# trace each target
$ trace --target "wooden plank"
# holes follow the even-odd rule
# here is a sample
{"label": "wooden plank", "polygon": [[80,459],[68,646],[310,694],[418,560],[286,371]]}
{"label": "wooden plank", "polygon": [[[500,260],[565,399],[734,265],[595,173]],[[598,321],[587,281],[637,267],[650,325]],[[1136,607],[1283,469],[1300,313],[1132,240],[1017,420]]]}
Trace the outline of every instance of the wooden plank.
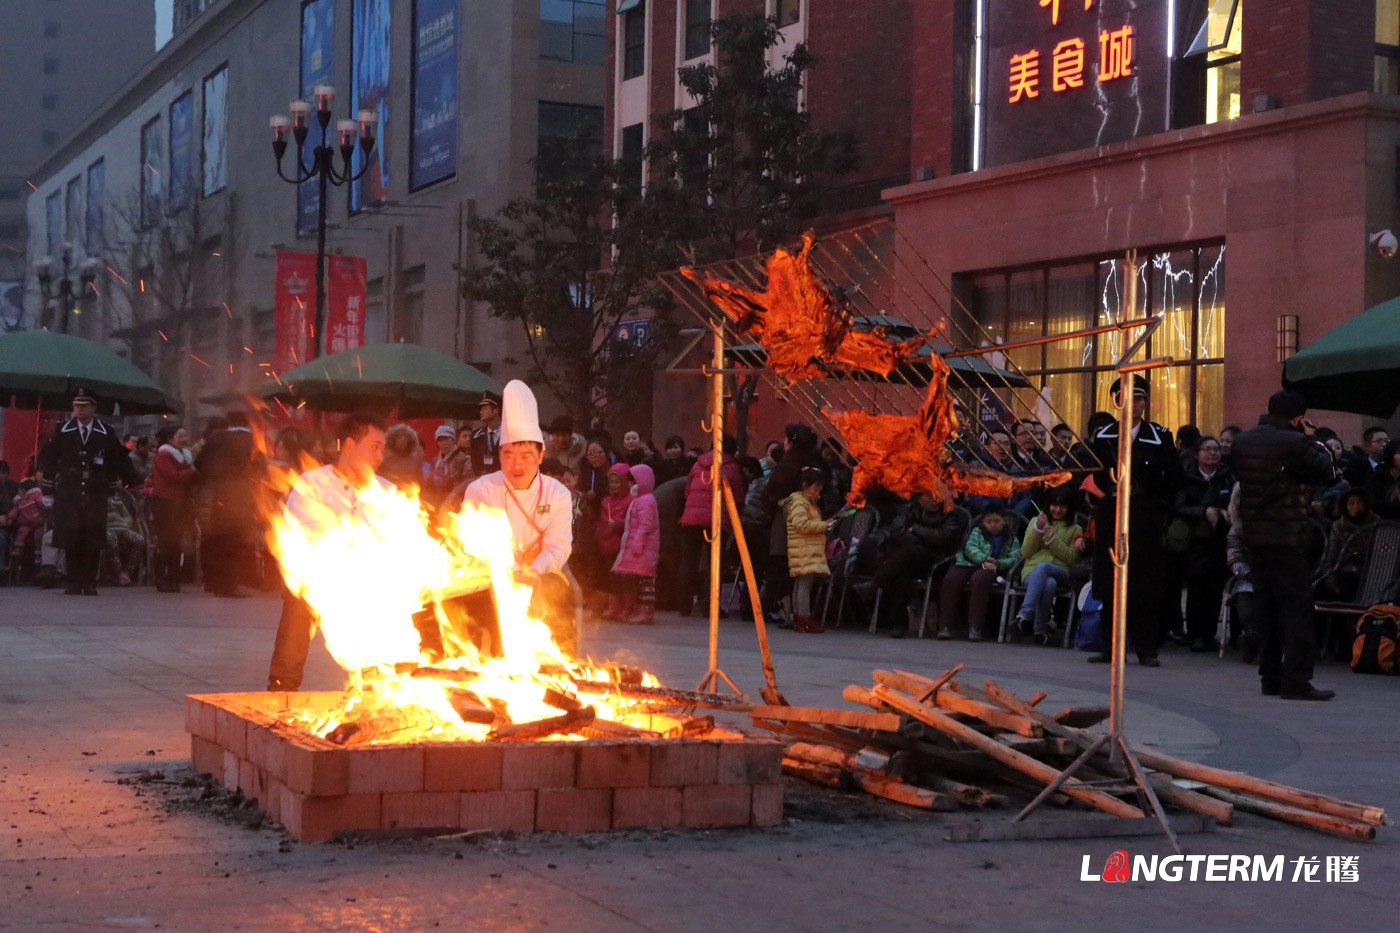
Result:
{"label": "wooden plank", "polygon": [[1369,824],[1319,813],[1210,786],[1206,786],[1201,789],[1203,793],[1227,802],[1238,809],[1323,832],[1345,837],[1363,840],[1375,839],[1375,827]]}
{"label": "wooden plank", "polygon": [[[945,827],[944,839],[951,842],[975,842],[1128,837],[1163,835],[1162,825],[1154,818],[1109,818],[1085,815],[1021,821],[971,821],[952,823]],[[1208,816],[1193,813],[1169,817],[1168,822],[1176,834],[1212,832],[1216,823]]]}
{"label": "wooden plank", "polygon": [[1219,825],[1232,825],[1234,807],[1230,803],[1210,797],[1174,783],[1170,775],[1157,772],[1148,774],[1148,780],[1154,791],[1162,802],[1169,803],[1182,809],[1211,816]]}
{"label": "wooden plank", "polygon": [[824,765],[818,765],[784,756],[781,763],[781,769],[783,774],[795,777],[823,786],[834,788],[845,787],[845,774],[840,769]]}
{"label": "wooden plank", "polygon": [[[936,707],[972,717],[993,727],[1031,738],[1040,738],[1044,733],[1043,727],[1023,716],[1009,713],[993,707],[979,698],[968,696],[963,685],[951,680],[942,684],[909,672],[875,670],[873,674],[877,683],[920,697],[928,697]],[[919,699],[920,704],[929,700]]]}
{"label": "wooden plank", "polygon": [[[929,709],[916,702],[914,698],[881,684],[875,688],[876,695],[889,706],[983,751],[991,757],[1047,785],[1061,776],[1059,770],[1001,744],[935,710]],[[1116,816],[1137,818],[1143,815],[1139,809],[1115,798],[1086,786],[1072,778],[1062,785],[1063,792],[1076,799]]]}
{"label": "wooden plank", "polygon": [[854,752],[856,752],[870,744],[870,739],[834,728],[795,722],[782,722],[754,719],[754,725],[784,735],[810,742],[824,744]]}
{"label": "wooden plank", "polygon": [[1390,825],[1384,809],[1350,802],[1277,783],[1238,772],[1224,770],[1142,749],[1134,748],[1134,753],[1145,768],[1160,771],[1215,787],[1252,795],[1291,807],[1336,817],[1345,821],[1359,822],[1374,826]]}
{"label": "wooden plank", "polygon": [[765,705],[754,708],[750,714],[754,720],[763,719],[773,721],[796,722],[867,729],[884,732],[899,732],[902,718],[890,713],[877,713],[821,708]]}
{"label": "wooden plank", "polygon": [[879,776],[863,772],[854,772],[851,776],[853,783],[868,793],[905,805],[935,811],[952,811],[958,808],[957,802],[950,797],[934,791],[913,786],[889,777]]}

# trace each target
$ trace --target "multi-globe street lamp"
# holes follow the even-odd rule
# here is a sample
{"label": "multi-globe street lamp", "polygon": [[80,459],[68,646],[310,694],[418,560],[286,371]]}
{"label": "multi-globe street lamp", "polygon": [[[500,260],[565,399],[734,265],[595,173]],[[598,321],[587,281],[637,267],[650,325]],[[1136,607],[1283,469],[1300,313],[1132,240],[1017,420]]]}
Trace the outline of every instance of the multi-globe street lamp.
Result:
{"label": "multi-globe street lamp", "polygon": [[94,290],[94,283],[102,267],[101,261],[93,257],[86,258],[74,268],[72,243],[64,243],[60,262],[49,256],[44,256],[35,262],[33,268],[39,286],[43,311],[43,323],[52,320],[51,313],[56,314],[59,332],[67,334],[70,317],[81,313],[81,304]]}
{"label": "multi-globe street lamp", "polygon": [[[318,186],[316,285],[316,312],[311,356],[321,356],[327,319],[326,262],[327,201],[330,185],[343,186],[360,179],[369,169],[369,156],[375,144],[378,119],[377,110],[361,109],[356,120],[343,119],[336,122],[337,146],[331,146],[330,127],[335,90],[332,85],[318,85],[314,88],[314,111],[320,134],[320,143],[314,146],[308,159],[305,151],[313,105],[307,100],[294,100],[289,105],[290,115],[271,116],[269,123],[273,131],[272,145],[279,177],[293,185],[316,179]],[[297,145],[295,170],[290,176],[284,172],[282,162],[287,149],[289,133]],[[364,157],[364,164],[358,173],[353,170],[352,162],[357,140]],[[335,157],[338,148],[342,165],[337,169]]]}

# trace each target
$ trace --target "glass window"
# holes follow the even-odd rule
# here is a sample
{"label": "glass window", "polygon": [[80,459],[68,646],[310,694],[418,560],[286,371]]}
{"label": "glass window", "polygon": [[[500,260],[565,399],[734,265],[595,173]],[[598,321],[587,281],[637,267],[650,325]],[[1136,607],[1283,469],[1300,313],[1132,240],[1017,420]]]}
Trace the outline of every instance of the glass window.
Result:
{"label": "glass window", "polygon": [[202,192],[205,197],[215,194],[227,186],[227,145],[228,123],[227,99],[228,77],[227,67],[222,67],[204,79],[203,88],[202,182]]}
{"label": "glass window", "polygon": [[1241,66],[1244,0],[1204,0],[1188,9],[1183,32],[1186,42],[1183,58],[1177,66],[1184,81],[1183,91],[1200,102],[1194,106],[1185,103],[1181,108],[1186,123],[1204,122],[1208,124],[1238,118],[1242,109]]}
{"label": "glass window", "polygon": [[710,27],[712,11],[712,0],[685,0],[685,23],[684,56],[687,60],[708,54],[710,47]]}
{"label": "glass window", "polygon": [[58,261],[62,253],[63,245],[63,209],[61,192],[55,191],[45,198],[47,256],[54,261]]}
{"label": "glass window", "polygon": [[1378,94],[1400,95],[1400,0],[1376,0],[1376,10],[1374,90]]}
{"label": "glass window", "polygon": [[604,60],[604,19],[605,3],[601,0],[540,0],[540,54],[542,58],[576,63],[600,65]]}
{"label": "glass window", "polygon": [[635,187],[635,191],[640,191],[643,183],[643,166],[644,126],[641,122],[623,128],[621,134],[621,159],[626,165],[630,181]]}
{"label": "glass window", "polygon": [[579,139],[588,139],[589,151],[596,156],[603,153],[603,107],[557,103],[541,101],[538,105],[537,157],[536,169],[539,174],[546,176],[554,175],[559,168],[559,159],[563,156],[558,143]]}
{"label": "glass window", "polygon": [[161,119],[158,115],[142,126],[140,137],[140,223],[143,228],[151,227],[161,215],[161,180],[164,176],[161,140]]}
{"label": "glass window", "polygon": [[642,76],[645,70],[646,20],[644,6],[637,6],[624,13],[623,36],[623,80]]}
{"label": "glass window", "polygon": [[801,15],[801,0],[777,0],[776,11],[777,24],[780,28],[799,23]]}
{"label": "glass window", "polygon": [[42,109],[49,111],[56,111],[59,106],[59,99],[57,95],[49,94],[42,95],[41,102]]}
{"label": "glass window", "polygon": [[75,249],[81,248],[85,243],[83,224],[85,204],[83,200],[81,176],[74,176],[65,184],[65,240],[74,245]]}
{"label": "glass window", "polygon": [[105,159],[99,159],[87,168],[86,199],[86,236],[85,251],[88,256],[96,257],[101,255],[105,241]]}
{"label": "glass window", "polygon": [[[1161,312],[1165,317],[1143,355],[1172,357],[1175,365],[1147,373],[1153,387],[1149,416],[1172,429],[1191,422],[1208,432],[1217,432],[1223,422],[1225,246],[1213,244],[1140,255],[1136,270],[1138,301],[1125,315],[1132,320]],[[954,340],[982,343],[988,338],[1008,342],[1081,329],[1123,319],[1124,286],[1122,260],[1106,258],[1094,263],[1063,264],[1009,273],[991,272],[972,277],[965,285],[972,313],[988,334],[955,335]],[[1054,411],[1077,431],[1082,431],[1090,413],[1111,408],[1109,387],[1116,377],[1112,367],[1122,350],[1118,333],[1065,340],[1006,353],[1037,389],[1042,389]],[[1141,331],[1130,331],[1130,341]]]}

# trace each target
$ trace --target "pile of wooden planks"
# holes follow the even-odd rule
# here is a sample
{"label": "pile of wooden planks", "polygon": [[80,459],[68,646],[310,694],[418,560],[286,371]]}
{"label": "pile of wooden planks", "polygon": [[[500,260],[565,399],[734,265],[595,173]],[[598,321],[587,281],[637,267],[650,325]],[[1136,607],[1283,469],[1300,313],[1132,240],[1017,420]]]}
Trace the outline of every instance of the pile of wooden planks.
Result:
{"label": "pile of wooden planks", "polygon": [[[904,804],[932,810],[996,807],[1047,787],[1100,736],[1088,730],[1109,718],[1108,708],[1066,708],[1052,715],[1041,708],[1045,693],[1024,700],[989,680],[980,688],[957,680],[961,664],[934,678],[899,670],[874,670],[872,686],[849,685],[843,699],[865,710],[762,705],[750,711],[754,724],[790,740],[783,761],[784,772],[829,787],[853,787]],[[1164,806],[1209,816],[1221,825],[1230,825],[1235,808],[1349,838],[1373,839],[1376,827],[1390,824],[1383,810],[1136,748],[1134,754]],[[1142,818],[1150,813],[1124,762],[1111,757],[1107,743],[1048,799],[1061,807],[1077,802],[1118,817]]]}

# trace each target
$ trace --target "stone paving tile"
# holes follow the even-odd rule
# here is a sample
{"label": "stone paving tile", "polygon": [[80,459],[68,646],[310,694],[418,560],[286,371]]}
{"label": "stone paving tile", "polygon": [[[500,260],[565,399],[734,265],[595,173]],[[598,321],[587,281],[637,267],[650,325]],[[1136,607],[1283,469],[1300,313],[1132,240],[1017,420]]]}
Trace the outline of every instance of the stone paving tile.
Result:
{"label": "stone paving tile", "polygon": [[[1357,885],[1083,885],[1077,881],[1082,854],[1166,852],[1160,838],[954,845],[942,842],[940,827],[955,815],[914,824],[893,808],[888,823],[788,823],[767,832],[669,832],[472,842],[430,841],[289,846],[274,829],[247,830],[198,812],[171,814],[116,779],[147,768],[171,767],[188,755],[181,700],[184,693],[260,689],[278,610],[276,599],[214,600],[194,591],[165,599],[147,590],[104,591],[100,599],[72,602],[52,593],[11,589],[0,595],[0,833],[0,927],[154,926],[170,929],[345,929],[390,928],[627,930],[800,929],[1064,929],[1067,923],[1106,929],[1258,927],[1266,914],[1286,930],[1368,922],[1393,913],[1400,849],[1389,828],[1370,846],[1323,836],[1248,816],[1214,834],[1184,837],[1189,852],[1302,856],[1361,854],[1362,882]],[[1324,663],[1317,681],[1341,692],[1332,704],[1297,704],[1259,697],[1254,674],[1233,660],[1166,650],[1160,671],[1128,668],[1128,731],[1137,743],[1400,810],[1400,744],[1376,720],[1394,707],[1395,683]],[[1107,674],[1076,652],[982,643],[896,641],[843,630],[816,637],[773,631],[780,687],[794,703],[838,705],[843,684],[867,681],[874,666],[934,673],[961,661],[970,684],[989,677],[1020,693],[1048,690],[1047,708],[1106,702]],[[691,687],[706,667],[706,625],[664,614],[652,629],[589,624],[586,651],[643,664],[676,686]],[[729,675],[750,690],[762,682],[751,626],[722,622],[720,662]],[[307,689],[336,689],[341,676],[318,641],[308,668]]]}

